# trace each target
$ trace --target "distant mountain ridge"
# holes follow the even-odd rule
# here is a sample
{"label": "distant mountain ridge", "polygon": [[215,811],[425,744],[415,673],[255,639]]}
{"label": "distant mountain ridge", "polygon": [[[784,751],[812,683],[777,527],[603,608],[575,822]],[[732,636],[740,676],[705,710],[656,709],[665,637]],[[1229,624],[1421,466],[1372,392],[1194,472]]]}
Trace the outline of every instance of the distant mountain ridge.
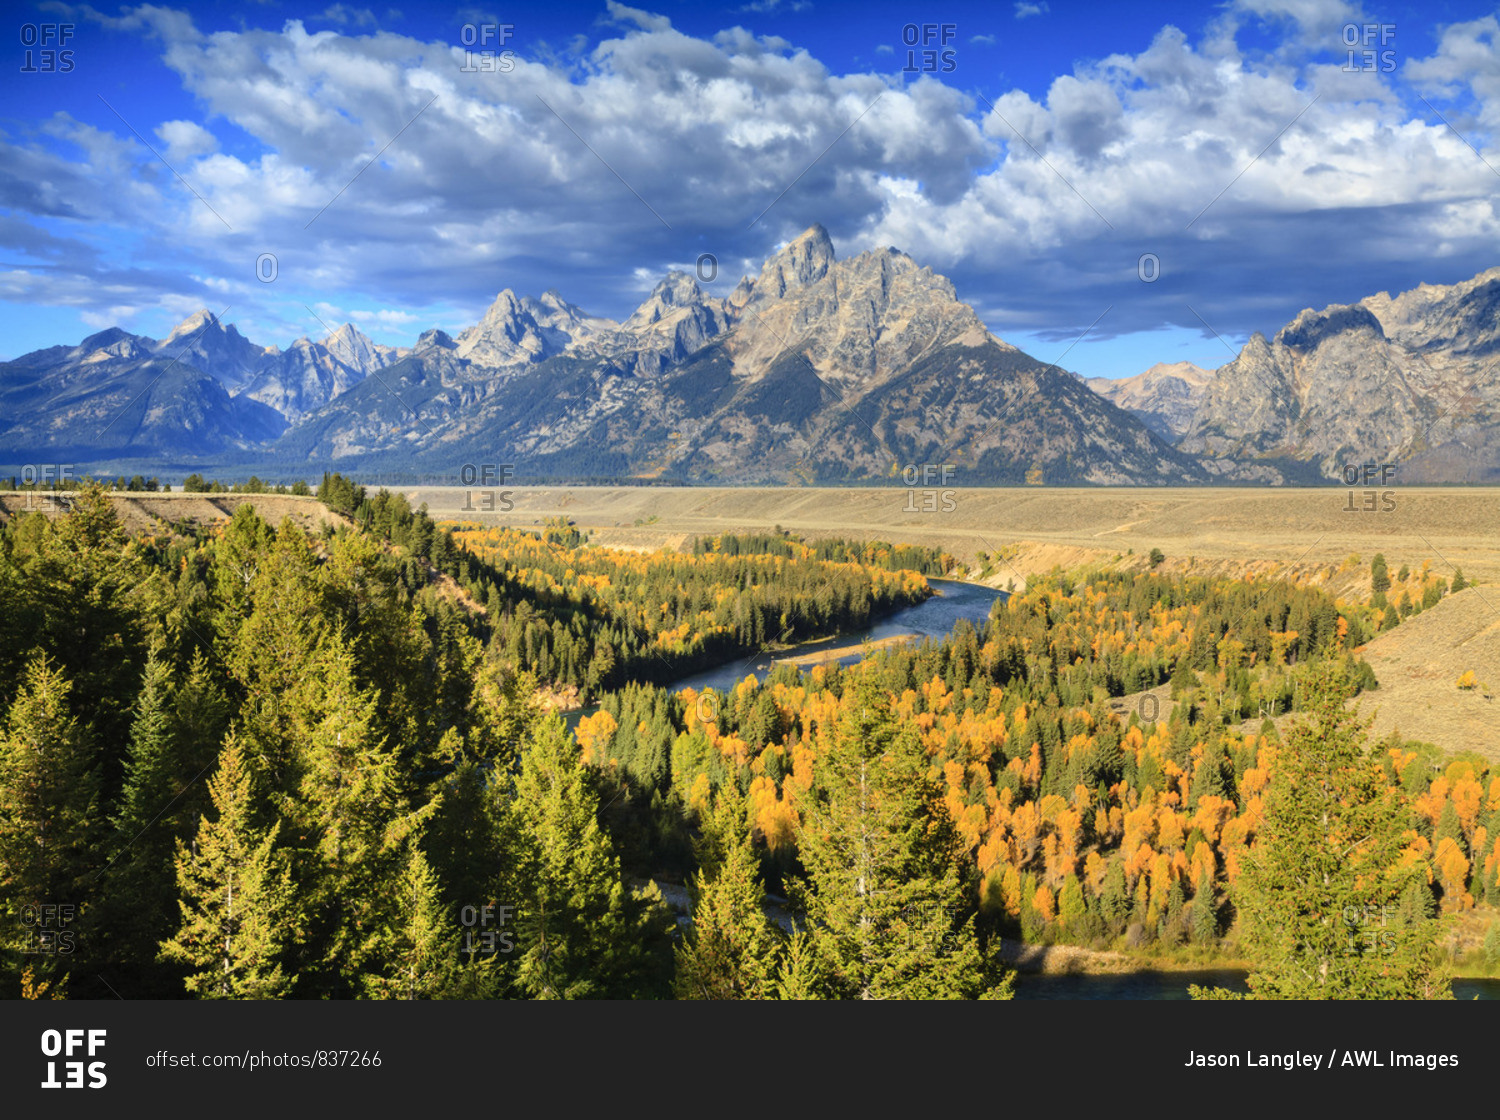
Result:
{"label": "distant mountain ridge", "polygon": [[1211,373],[1187,362],[1161,363],[1125,380],[1084,379],[1036,359],[993,335],[948,280],[892,246],[839,260],[826,230],[813,224],[723,297],[708,295],[688,273],[669,272],[622,322],[593,315],[550,290],[535,298],[503,288],[478,322],[455,335],[426,330],[409,349],[378,345],[347,323],[320,341],[300,337],[285,349],[254,344],[205,308],[158,341],[115,328],[0,364],[0,449],[21,460],[126,458],[182,464],[204,461],[302,477],[326,468],[458,478],[465,463],[506,463],[521,477],[623,479],[732,484],[890,483],[925,465],[948,465],[955,484],[1173,485],[1337,479],[1350,461],[1399,460],[1409,481],[1500,481],[1495,365],[1500,362],[1500,268],[1466,281],[1302,312],[1270,340],[1256,333],[1233,361]]}
{"label": "distant mountain ridge", "polygon": [[112,327],[85,338],[78,346],[41,349],[0,366],[0,443],[12,448],[63,451],[85,458],[111,455],[188,457],[253,451],[279,436],[288,426],[404,353],[373,342],[348,323],[319,343],[300,338],[285,351],[254,344],[205,308],[179,323],[165,339],[157,340]]}

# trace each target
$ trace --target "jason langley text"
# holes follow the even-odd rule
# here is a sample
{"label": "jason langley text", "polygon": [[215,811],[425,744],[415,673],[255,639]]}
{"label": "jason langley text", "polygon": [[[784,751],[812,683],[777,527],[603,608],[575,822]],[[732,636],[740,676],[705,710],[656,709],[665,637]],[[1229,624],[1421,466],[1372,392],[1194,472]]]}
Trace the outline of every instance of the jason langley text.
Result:
{"label": "jason langley text", "polygon": [[[1210,1054],[1190,1052],[1184,1067],[1239,1067],[1319,1070],[1324,1067],[1325,1057],[1321,1053],[1297,1052],[1286,1054],[1259,1054],[1248,1051],[1242,1056],[1238,1054]],[[1342,1063],[1337,1062],[1338,1051],[1334,1049],[1326,1059],[1329,1069],[1336,1065],[1363,1067],[1419,1067],[1431,1069],[1458,1066],[1458,1055],[1418,1055],[1390,1052],[1383,1055],[1373,1051],[1344,1051]]]}

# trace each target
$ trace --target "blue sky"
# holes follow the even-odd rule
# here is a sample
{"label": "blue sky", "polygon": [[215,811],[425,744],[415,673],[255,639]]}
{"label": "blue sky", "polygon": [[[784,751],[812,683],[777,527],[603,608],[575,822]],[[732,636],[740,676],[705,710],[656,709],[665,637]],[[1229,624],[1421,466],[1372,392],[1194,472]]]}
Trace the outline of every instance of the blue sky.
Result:
{"label": "blue sky", "polygon": [[1240,0],[1219,4],[773,2],[436,6],[398,2],[396,7],[273,3],[100,8],[51,2],[10,8],[0,124],[0,356],[10,357],[114,325],[158,337],[205,305],[260,343],[282,345],[351,320],[379,342],[406,344],[431,325],[455,331],[476,320],[502,287],[536,295],[551,288],[595,313],[623,319],[664,272],[715,256],[720,294],[813,221],[829,228],[840,256],[893,244],[949,278],[1001,338],[1086,375],[1126,376],[1160,360],[1222,365],[1254,330],[1272,333],[1303,308],[1467,277],[1500,263],[1498,20],[1494,4],[1359,5],[1345,0]]}

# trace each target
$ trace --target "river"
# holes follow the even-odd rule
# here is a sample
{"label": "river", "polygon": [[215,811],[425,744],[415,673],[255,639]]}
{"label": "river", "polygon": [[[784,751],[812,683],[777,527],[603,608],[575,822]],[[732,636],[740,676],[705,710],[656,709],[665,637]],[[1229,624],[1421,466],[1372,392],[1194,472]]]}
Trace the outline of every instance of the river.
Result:
{"label": "river", "polygon": [[[923,602],[900,610],[861,630],[843,633],[835,637],[774,652],[762,652],[675,681],[669,687],[674,691],[690,687],[700,692],[707,687],[726,693],[749,674],[760,680],[770,671],[773,661],[845,646],[859,646],[866,642],[914,634],[918,643],[924,638],[940,640],[948,635],[961,620],[968,620],[978,628],[983,626],[995,601],[1006,597],[1006,593],[976,584],[950,580],[930,579],[929,583],[935,593]],[[851,664],[860,660],[861,654],[856,652],[840,659],[842,664]]]}

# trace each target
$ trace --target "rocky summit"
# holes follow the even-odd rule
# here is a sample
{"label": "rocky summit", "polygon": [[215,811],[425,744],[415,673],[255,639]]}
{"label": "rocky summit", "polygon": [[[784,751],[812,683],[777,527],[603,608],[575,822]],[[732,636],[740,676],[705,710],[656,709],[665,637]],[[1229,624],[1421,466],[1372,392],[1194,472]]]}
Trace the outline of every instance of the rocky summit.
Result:
{"label": "rocky summit", "polygon": [[1130,377],[1117,379],[1098,377],[1087,379],[1086,384],[1097,393],[1134,415],[1166,441],[1175,442],[1185,434],[1213,376],[1212,372],[1186,361],[1158,363],[1141,373]]}

